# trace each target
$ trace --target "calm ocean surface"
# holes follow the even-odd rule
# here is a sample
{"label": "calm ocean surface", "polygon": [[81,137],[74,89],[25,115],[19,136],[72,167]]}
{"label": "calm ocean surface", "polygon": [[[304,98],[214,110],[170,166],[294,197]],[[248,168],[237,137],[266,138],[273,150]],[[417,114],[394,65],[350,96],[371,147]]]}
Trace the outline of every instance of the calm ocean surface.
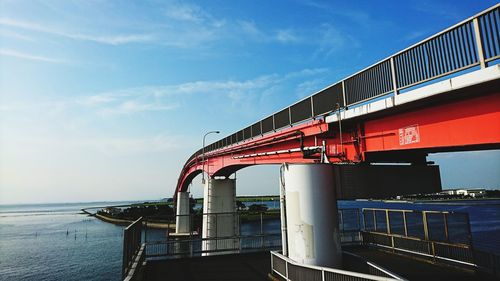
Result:
{"label": "calm ocean surface", "polygon": [[[120,280],[121,261],[122,257],[122,237],[123,227],[103,222],[95,218],[80,214],[80,209],[92,207],[130,203],[128,202],[101,202],[97,203],[61,204],[27,205],[8,205],[0,206],[0,280]],[[355,201],[339,201],[339,208],[354,208],[371,207],[424,210],[445,210],[469,213],[473,237],[474,246],[479,249],[491,252],[500,253],[500,200],[457,202],[446,204],[404,203],[391,203]],[[267,221],[265,227],[265,232],[279,232],[279,221]],[[248,233],[260,231],[260,226],[253,223],[242,227],[242,232]],[[278,202],[264,202],[270,207],[279,207]]]}

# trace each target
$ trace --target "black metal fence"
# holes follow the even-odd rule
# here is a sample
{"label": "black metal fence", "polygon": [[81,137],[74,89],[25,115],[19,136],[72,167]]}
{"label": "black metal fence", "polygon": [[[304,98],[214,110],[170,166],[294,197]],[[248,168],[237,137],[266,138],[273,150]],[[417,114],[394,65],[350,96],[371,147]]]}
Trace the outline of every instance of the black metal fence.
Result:
{"label": "black metal fence", "polygon": [[122,270],[122,274],[123,280],[127,276],[134,263],[136,257],[141,251],[142,240],[143,222],[143,218],[141,217],[125,228],[123,234],[123,249]]}
{"label": "black metal fence", "polygon": [[[346,107],[365,102],[389,94],[398,95],[399,91],[468,69],[478,66],[484,68],[491,64],[497,64],[500,57],[500,15],[499,11],[500,3],[474,16],[418,43],[362,70],[314,94],[247,127],[205,147],[205,153],[230,146],[298,123],[306,121],[336,110],[340,107]],[[202,153],[201,148],[189,158],[186,164]]]}

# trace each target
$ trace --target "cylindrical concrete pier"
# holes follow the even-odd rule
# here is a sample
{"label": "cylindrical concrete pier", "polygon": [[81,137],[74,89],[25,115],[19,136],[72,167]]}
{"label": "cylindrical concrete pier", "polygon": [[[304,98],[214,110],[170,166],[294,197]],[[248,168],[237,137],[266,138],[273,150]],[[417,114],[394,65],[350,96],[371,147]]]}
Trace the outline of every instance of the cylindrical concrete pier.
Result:
{"label": "cylindrical concrete pier", "polygon": [[[204,192],[203,216],[202,231],[202,238],[233,237],[239,234],[239,228],[236,213],[236,206],[235,202],[236,196],[236,179],[209,179],[205,185]],[[228,249],[238,249],[238,241],[235,239],[221,239],[215,240],[202,241],[202,249],[206,251],[210,251]],[[204,255],[211,255],[209,253]]]}
{"label": "cylindrical concrete pier", "polygon": [[176,218],[176,233],[189,233],[190,231],[190,211],[189,192],[178,192],[177,195]]}
{"label": "cylindrical concrete pier", "polygon": [[286,202],[286,218],[288,249],[288,257],[297,262],[312,265],[338,268],[342,267],[342,251],[340,241],[340,235],[338,223],[338,212],[334,189],[334,174],[331,164],[285,164],[282,171],[282,181],[284,181]]}

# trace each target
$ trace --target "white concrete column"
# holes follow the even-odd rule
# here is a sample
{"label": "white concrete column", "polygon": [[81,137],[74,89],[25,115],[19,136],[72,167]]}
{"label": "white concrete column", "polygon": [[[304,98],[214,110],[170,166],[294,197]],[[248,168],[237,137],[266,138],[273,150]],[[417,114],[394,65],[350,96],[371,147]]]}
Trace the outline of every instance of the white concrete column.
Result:
{"label": "white concrete column", "polygon": [[189,233],[190,231],[190,205],[189,192],[178,192],[177,194],[176,225],[176,233]]}
{"label": "white concrete column", "polygon": [[334,175],[332,166],[328,164],[285,164],[283,168],[283,179],[285,187],[287,232],[288,250],[288,257],[297,262],[305,264],[337,268],[342,268],[342,253],[338,223],[338,212],[334,189]]}
{"label": "white concrete column", "polygon": [[[236,206],[235,202],[236,196],[236,179],[209,179],[205,185],[204,190],[204,194],[202,232],[202,238],[231,237],[235,236],[239,234],[239,228],[236,213]],[[238,249],[238,241],[235,239],[223,239],[219,240],[213,240],[203,241],[201,249],[205,250]],[[204,255],[210,255],[213,253],[208,253]]]}

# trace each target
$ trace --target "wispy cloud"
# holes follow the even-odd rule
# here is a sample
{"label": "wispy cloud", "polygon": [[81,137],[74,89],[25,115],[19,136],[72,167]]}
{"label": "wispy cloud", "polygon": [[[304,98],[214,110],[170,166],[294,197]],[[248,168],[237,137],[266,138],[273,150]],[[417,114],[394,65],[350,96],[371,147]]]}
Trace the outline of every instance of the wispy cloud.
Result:
{"label": "wispy cloud", "polygon": [[57,36],[59,36],[75,40],[88,41],[111,45],[117,45],[131,43],[151,42],[155,37],[151,34],[122,34],[106,35],[86,34],[77,32],[65,31],[61,29],[47,26],[37,23],[7,18],[0,18],[0,25],[10,27],[19,28],[31,31],[39,32]]}
{"label": "wispy cloud", "polygon": [[154,102],[146,103],[138,101],[132,100],[128,100],[121,103],[114,107],[108,107],[103,109],[102,112],[105,114],[131,114],[141,112],[166,111],[171,110],[179,107],[179,103],[167,104],[158,102]]}
{"label": "wispy cloud", "polygon": [[351,36],[343,32],[335,26],[331,24],[323,24],[319,29],[320,34],[317,41],[318,47],[315,52],[314,56],[323,56],[328,57],[334,54],[339,52],[348,46],[355,48],[359,48],[359,43]]}
{"label": "wispy cloud", "polygon": [[324,79],[311,79],[313,80],[308,80],[301,83],[296,86],[296,94],[298,98],[303,98],[312,94],[317,91],[322,87],[326,84],[325,83]]}
{"label": "wispy cloud", "polygon": [[276,42],[281,43],[299,43],[303,40],[300,32],[291,28],[274,30],[270,31],[266,31],[260,28],[257,23],[253,21],[243,20],[239,20],[236,25],[240,28],[235,32],[239,32],[242,38],[249,39],[256,41],[268,43],[272,43]]}
{"label": "wispy cloud", "polygon": [[[273,94],[289,87],[296,88],[297,95],[301,97],[311,94],[320,88],[322,80],[315,77],[324,77],[329,70],[325,68],[313,68],[282,74],[274,74],[264,75],[245,80],[224,80],[220,81],[208,80],[202,80],[170,85],[158,85],[126,88],[102,92],[76,98],[68,98],[55,101],[41,101],[21,103],[1,104],[0,110],[5,112],[38,110],[46,112],[67,112],[77,109],[81,109],[105,116],[174,111],[186,106],[185,102],[189,102],[191,107],[193,99],[199,100],[226,100],[225,107],[232,107],[236,109],[247,108],[248,104],[262,103],[269,104],[269,99]],[[292,96],[287,96],[292,101],[296,98]]]}
{"label": "wispy cloud", "polygon": [[434,1],[425,1],[419,0],[417,1],[413,1],[413,9],[416,11],[432,15],[439,17],[447,18],[455,21],[459,21],[462,17],[458,10],[456,5],[448,4],[441,2],[441,3]]}
{"label": "wispy cloud", "polygon": [[258,28],[255,22],[251,21],[243,20],[239,20],[238,23],[242,33],[248,36],[248,35],[253,37],[255,39],[266,39],[267,35]]}
{"label": "wispy cloud", "polygon": [[421,40],[425,38],[423,37],[429,33],[427,32],[422,30],[418,30],[416,31],[412,31],[402,38],[402,41],[407,42],[411,42]]}
{"label": "wispy cloud", "polygon": [[192,22],[196,22],[198,23],[203,21],[211,16],[197,5],[189,4],[178,4],[176,5],[169,5],[167,8],[166,15],[170,18],[176,20]]}
{"label": "wispy cloud", "polygon": [[27,60],[44,62],[51,63],[66,63],[69,61],[62,60],[60,59],[43,56],[26,53],[20,52],[13,50],[4,49],[0,49],[0,55],[5,56],[17,58]]}
{"label": "wispy cloud", "polygon": [[28,41],[34,41],[34,39],[32,37],[28,36],[18,33],[7,30],[2,29],[1,31],[0,29],[0,37],[7,37],[19,40]]}
{"label": "wispy cloud", "polygon": [[74,139],[69,141],[69,145],[79,148],[88,148],[98,150],[108,154],[121,153],[130,154],[150,152],[163,152],[181,148],[183,147],[187,140],[183,137],[174,135],[160,134],[161,135],[142,137],[136,137],[106,138],[102,137],[98,138]]}
{"label": "wispy cloud", "polygon": [[294,31],[290,29],[286,29],[288,30],[278,30],[275,37],[277,41],[284,43],[292,43],[299,42],[300,40],[300,38],[296,35]]}
{"label": "wispy cloud", "polygon": [[53,151],[59,151],[67,149],[76,149],[79,151],[96,151],[103,154],[111,155],[115,154],[128,155],[147,153],[160,153],[179,149],[192,145],[192,140],[184,136],[165,132],[138,137],[123,135],[119,137],[113,137],[103,134],[99,136],[86,136],[69,134],[61,135],[55,134],[48,136],[44,136],[36,134],[25,137],[17,136],[12,136],[11,142],[15,142],[22,143],[23,145],[44,147]]}

